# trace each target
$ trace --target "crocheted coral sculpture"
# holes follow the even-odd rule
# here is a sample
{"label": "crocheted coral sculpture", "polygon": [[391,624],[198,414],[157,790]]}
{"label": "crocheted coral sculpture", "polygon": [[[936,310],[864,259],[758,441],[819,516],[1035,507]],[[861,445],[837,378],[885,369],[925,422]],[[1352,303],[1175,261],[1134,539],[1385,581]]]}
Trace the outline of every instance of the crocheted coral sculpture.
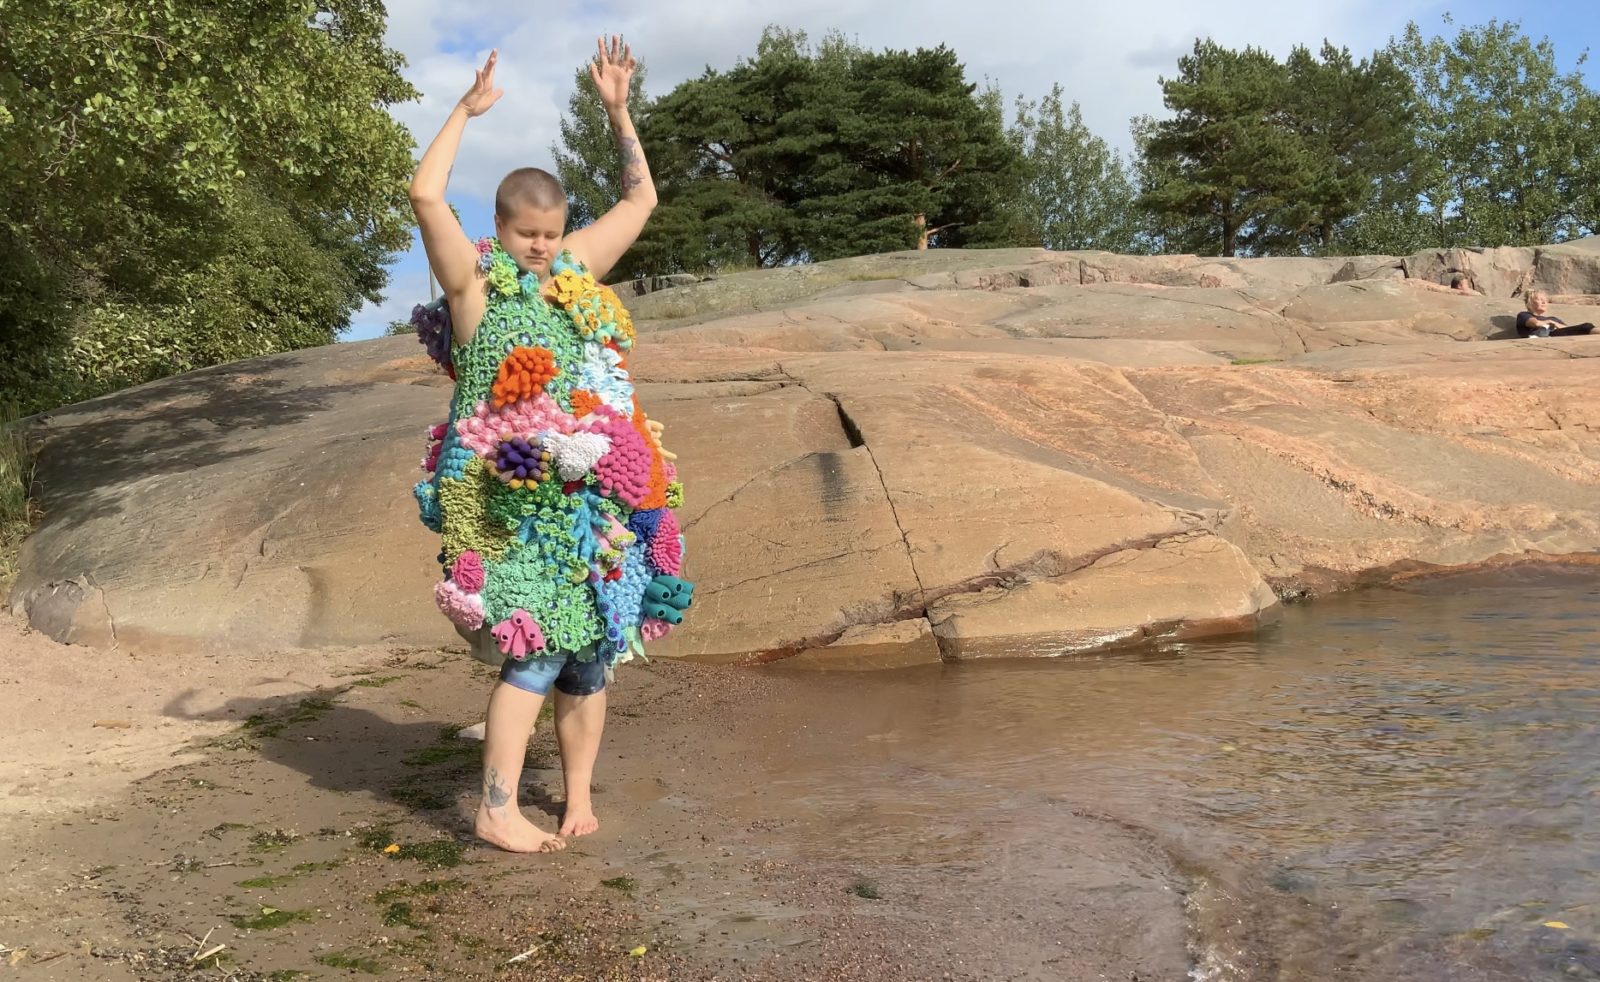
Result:
{"label": "crocheted coral sculpture", "polygon": [[477,593],[464,590],[454,582],[443,581],[435,584],[435,600],[440,609],[451,621],[467,631],[475,631],[484,624],[485,614],[482,598]]}
{"label": "crocheted coral sculpture", "polygon": [[413,493],[419,508],[419,518],[423,525],[432,531],[439,533],[442,529],[443,515],[435,487],[431,481],[425,480],[414,485]]}
{"label": "crocheted coral sculpture", "polygon": [[449,310],[444,300],[439,300],[426,305],[415,305],[412,311],[410,322],[429,356],[453,377],[452,367],[451,346],[453,328]]}
{"label": "crocheted coral sculpture", "polygon": [[647,542],[654,538],[665,511],[664,509],[640,509],[633,512],[627,523],[629,529],[633,531],[643,540]]}
{"label": "crocheted coral sculpture", "polygon": [[533,397],[543,392],[546,385],[560,373],[560,369],[555,365],[553,352],[541,347],[519,347],[513,349],[502,362],[491,390],[493,396],[492,407],[498,409],[510,403]]}
{"label": "crocheted coral sculpture", "polygon": [[451,581],[463,591],[476,594],[482,590],[485,584],[485,573],[481,557],[475,551],[467,550],[458,556],[452,570]]}
{"label": "crocheted coral sculpture", "polygon": [[587,416],[602,404],[602,400],[593,392],[582,388],[575,388],[571,394],[571,401],[574,416],[580,418]]}
{"label": "crocheted coral sculpture", "polygon": [[513,436],[501,441],[496,448],[493,466],[496,475],[501,482],[518,489],[550,479],[552,471],[552,455],[537,438],[531,439]]}
{"label": "crocheted coral sculpture", "polygon": [[618,416],[608,408],[586,417],[584,422],[590,431],[603,434],[610,439],[610,449],[595,465],[594,472],[599,481],[601,494],[619,499],[630,507],[638,507],[649,493],[651,450],[628,419]]}
{"label": "crocheted coral sculpture", "polygon": [[680,530],[675,517],[671,511],[664,510],[655,533],[650,539],[648,556],[650,564],[659,572],[673,576],[681,572],[682,562],[682,544]]}
{"label": "crocheted coral sculpture", "polygon": [[581,431],[569,435],[556,433],[545,436],[545,444],[553,453],[557,471],[563,481],[577,481],[594,469],[599,462],[611,449],[611,440],[604,433]]}
{"label": "crocheted coral sculpture", "polygon": [[508,658],[526,658],[538,653],[593,653],[607,668],[644,654],[644,643],[666,632],[688,594],[663,594],[662,577],[682,567],[682,535],[668,508],[682,498],[675,471],[659,445],[659,433],[639,407],[624,355],[634,342],[635,328],[620,300],[568,254],[558,256],[545,283],[521,268],[492,238],[477,245],[487,305],[470,342],[452,346],[447,308],[434,304],[417,315],[425,345],[447,357],[456,378],[448,423],[430,428],[421,466],[432,475],[413,489],[424,524],[440,533],[445,579],[434,588],[439,607],[464,630],[489,629],[500,652]]}
{"label": "crocheted coral sculpture", "polygon": [[507,619],[495,625],[491,632],[501,653],[519,661],[544,648],[546,644],[541,628],[526,611],[519,609]]}
{"label": "crocheted coral sculpture", "polygon": [[506,434],[530,435],[551,431],[568,434],[578,427],[578,421],[565,412],[549,395],[541,393],[533,398],[521,400],[497,409],[491,408],[487,402],[479,402],[470,415],[457,421],[455,427],[461,445],[485,457],[492,457]]}

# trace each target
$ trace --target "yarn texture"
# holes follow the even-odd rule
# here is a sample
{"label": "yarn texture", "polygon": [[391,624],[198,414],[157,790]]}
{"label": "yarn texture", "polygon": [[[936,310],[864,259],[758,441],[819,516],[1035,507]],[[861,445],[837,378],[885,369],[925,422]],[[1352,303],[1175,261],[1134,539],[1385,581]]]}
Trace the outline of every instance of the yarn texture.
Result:
{"label": "yarn texture", "polygon": [[440,533],[443,580],[434,587],[437,606],[460,628],[490,631],[494,646],[506,658],[589,651],[607,667],[644,655],[644,644],[672,630],[671,622],[644,614],[652,583],[681,571],[684,541],[671,509],[682,505],[682,486],[639,405],[624,357],[637,340],[631,317],[615,293],[600,284],[566,251],[554,261],[547,282],[521,270],[493,238],[477,245],[488,307],[470,342],[455,346],[449,310],[442,302],[416,307],[412,320],[428,353],[456,379],[448,419],[428,431],[421,466],[430,475],[413,489],[424,526]]}

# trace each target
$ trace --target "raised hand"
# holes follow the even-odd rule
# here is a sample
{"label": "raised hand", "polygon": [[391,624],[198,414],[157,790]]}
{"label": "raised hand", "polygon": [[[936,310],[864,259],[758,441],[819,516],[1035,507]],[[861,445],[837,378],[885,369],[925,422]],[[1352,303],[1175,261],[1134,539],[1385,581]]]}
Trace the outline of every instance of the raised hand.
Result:
{"label": "raised hand", "polygon": [[469,117],[474,117],[484,114],[503,94],[503,90],[494,87],[494,73],[497,61],[497,49],[491,51],[483,67],[477,71],[474,84],[461,99],[459,103],[466,111]]}
{"label": "raised hand", "polygon": [[630,82],[638,64],[631,53],[631,48],[624,43],[620,35],[613,35],[608,46],[605,37],[597,38],[597,53],[590,66],[590,72],[604,106],[609,109],[626,107],[628,99]]}

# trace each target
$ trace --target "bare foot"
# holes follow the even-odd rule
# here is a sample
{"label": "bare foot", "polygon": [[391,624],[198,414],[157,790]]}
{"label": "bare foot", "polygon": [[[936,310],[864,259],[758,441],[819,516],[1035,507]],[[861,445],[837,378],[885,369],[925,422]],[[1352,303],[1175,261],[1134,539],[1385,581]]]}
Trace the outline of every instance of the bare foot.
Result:
{"label": "bare foot", "polygon": [[564,810],[563,820],[559,835],[581,836],[590,834],[598,830],[599,824],[590,804],[569,802]]}
{"label": "bare foot", "polygon": [[540,830],[514,809],[500,809],[497,815],[481,805],[475,817],[474,832],[477,837],[490,844],[505,850],[518,853],[553,852],[566,848],[566,843],[563,839]]}

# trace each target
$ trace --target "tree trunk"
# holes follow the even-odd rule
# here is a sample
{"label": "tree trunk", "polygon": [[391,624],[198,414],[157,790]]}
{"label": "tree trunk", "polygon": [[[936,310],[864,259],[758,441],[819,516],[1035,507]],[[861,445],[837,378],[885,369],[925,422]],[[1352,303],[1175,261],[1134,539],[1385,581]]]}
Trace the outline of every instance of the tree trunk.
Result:
{"label": "tree trunk", "polygon": [[914,224],[917,230],[918,238],[917,250],[921,251],[926,251],[929,247],[929,232],[927,222],[927,217],[925,213],[919,213],[914,216]]}

